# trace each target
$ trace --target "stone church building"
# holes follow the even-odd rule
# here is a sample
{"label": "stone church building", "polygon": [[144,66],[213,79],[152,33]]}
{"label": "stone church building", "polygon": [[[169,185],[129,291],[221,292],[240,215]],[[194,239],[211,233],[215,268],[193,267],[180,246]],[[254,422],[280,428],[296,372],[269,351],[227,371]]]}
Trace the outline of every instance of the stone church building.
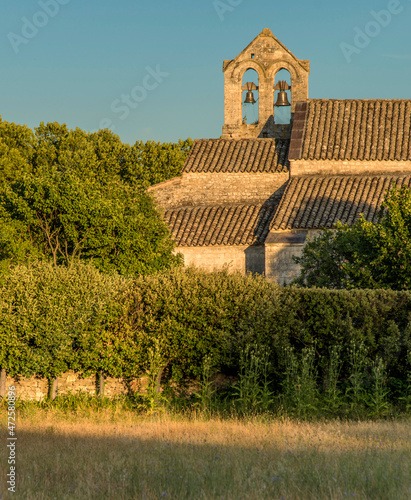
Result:
{"label": "stone church building", "polygon": [[[183,254],[187,266],[191,264],[211,270],[227,265],[233,270],[257,272],[281,283],[288,282],[298,275],[298,267],[291,257],[300,255],[307,239],[323,228],[332,228],[337,221],[352,224],[362,213],[367,220],[375,221],[385,193],[391,184],[411,186],[411,100],[352,100],[308,98],[309,61],[297,59],[266,27],[235,59],[223,61],[225,81],[225,121],[220,139],[204,139],[195,141],[180,176],[149,188],[163,211],[179,252]],[[258,120],[250,124],[243,117],[243,101],[246,92],[246,102],[258,108]],[[290,104],[291,117],[288,124],[277,123],[276,115],[280,105]],[[252,69],[258,74],[258,84],[244,81],[244,74]],[[276,81],[276,75],[283,70],[288,70],[291,84]],[[258,102],[253,102],[258,92]]]}

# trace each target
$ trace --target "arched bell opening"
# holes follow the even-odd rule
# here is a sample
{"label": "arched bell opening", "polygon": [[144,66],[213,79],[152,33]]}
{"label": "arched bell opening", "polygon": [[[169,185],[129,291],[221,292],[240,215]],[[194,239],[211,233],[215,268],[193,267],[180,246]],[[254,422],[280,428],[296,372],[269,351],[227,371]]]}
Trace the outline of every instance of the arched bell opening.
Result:
{"label": "arched bell opening", "polygon": [[250,68],[244,73],[242,81],[242,118],[243,124],[251,125],[258,124],[259,120],[259,77],[257,71]]}
{"label": "arched bell opening", "polygon": [[290,124],[291,120],[291,75],[289,71],[283,68],[277,72],[275,77],[274,90],[274,120],[275,124]]}

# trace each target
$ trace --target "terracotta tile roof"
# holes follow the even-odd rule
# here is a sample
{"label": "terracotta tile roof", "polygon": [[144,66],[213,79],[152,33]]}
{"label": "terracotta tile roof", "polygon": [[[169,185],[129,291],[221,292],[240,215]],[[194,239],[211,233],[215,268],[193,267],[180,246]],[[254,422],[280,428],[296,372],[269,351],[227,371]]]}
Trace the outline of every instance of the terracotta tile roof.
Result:
{"label": "terracotta tile roof", "polygon": [[270,224],[278,204],[266,204],[256,205],[197,206],[197,207],[180,208],[167,210],[164,217],[166,222],[169,226],[174,240],[178,246],[240,245],[262,244],[267,236]]}
{"label": "terracotta tile roof", "polygon": [[339,220],[343,223],[353,224],[362,212],[367,220],[375,222],[384,197],[391,184],[395,184],[399,187],[404,185],[411,186],[411,176],[331,176],[329,177],[309,177],[291,178],[284,193],[270,227],[270,230],[303,229],[312,229],[326,227],[330,228]]}
{"label": "terracotta tile roof", "polygon": [[411,100],[346,100],[312,99],[307,101],[306,110],[302,107],[295,109],[305,114],[305,120],[304,127],[299,127],[292,136],[291,159],[320,160],[382,160],[400,161],[411,160]]}
{"label": "terracotta tile roof", "polygon": [[245,172],[254,173],[287,172],[289,164],[288,161],[289,139],[209,139],[205,140],[195,140],[185,164],[183,168],[184,173],[214,172],[225,173],[230,173]]}

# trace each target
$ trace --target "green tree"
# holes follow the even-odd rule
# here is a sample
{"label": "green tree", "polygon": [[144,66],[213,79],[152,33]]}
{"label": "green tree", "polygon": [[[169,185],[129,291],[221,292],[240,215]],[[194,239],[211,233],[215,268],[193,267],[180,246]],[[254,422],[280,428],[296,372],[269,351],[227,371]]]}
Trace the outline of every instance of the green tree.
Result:
{"label": "green tree", "polygon": [[137,181],[143,182],[147,185],[151,185],[159,183],[180,175],[183,166],[193,143],[191,139],[184,140],[179,140],[178,143],[165,143],[149,141],[145,143],[141,141],[136,142],[128,152],[128,156],[125,159],[122,171],[122,177],[128,182],[133,183]]}
{"label": "green tree", "polygon": [[118,136],[108,129],[100,130],[94,133],[89,133],[77,128],[71,131],[65,124],[41,122],[34,132],[27,127],[2,121],[0,116],[0,164],[1,182],[17,180],[24,173],[34,173],[38,174],[70,171],[83,180],[93,178],[103,183],[115,180],[120,180],[133,186],[137,184],[152,185],[180,175],[183,166],[192,145],[192,139],[181,140],[176,143],[146,142],[138,141],[132,146],[123,143]]}
{"label": "green tree", "polygon": [[398,188],[394,186],[387,193],[378,216],[378,220],[375,224],[366,220],[362,216],[351,227],[337,223],[335,231],[324,230],[304,247],[302,256],[294,260],[301,265],[301,273],[296,282],[301,285],[310,286],[323,286],[331,288],[391,288],[396,290],[411,289],[411,190],[407,187]]}
{"label": "green tree", "polygon": [[351,228],[338,222],[334,230],[325,229],[312,239],[309,239],[303,250],[302,257],[293,257],[294,261],[301,266],[300,275],[294,282],[300,286],[317,287],[323,287],[335,289],[347,288],[349,277],[347,274],[347,264],[355,261],[363,241],[355,236],[360,227],[358,223]]}
{"label": "green tree", "polygon": [[122,179],[122,170],[127,157],[129,156],[130,146],[121,142],[120,138],[109,130],[101,130],[95,133],[88,133],[78,128],[70,131],[65,124],[61,125],[55,122],[46,124],[42,123],[35,129],[36,145],[33,161],[33,170],[37,173],[49,173],[57,171],[64,172],[70,171],[83,180],[93,178],[103,183]]}
{"label": "green tree", "polygon": [[2,120],[0,115],[0,186],[6,182],[15,178],[23,173],[32,171],[32,161],[35,150],[35,138],[33,133],[28,127],[14,124]]}
{"label": "green tree", "polygon": [[190,139],[176,143],[137,142],[134,146],[122,143],[119,137],[108,130],[101,130],[95,133],[87,133],[78,128],[71,130],[63,123],[42,123],[33,131],[24,126],[12,124],[0,120],[0,273],[11,264],[43,258],[51,259],[55,265],[70,264],[78,257],[93,262],[99,269],[127,274],[147,273],[166,268],[180,260],[172,254],[173,248],[168,228],[158,215],[154,202],[144,189],[149,185],[179,175],[192,143]]}
{"label": "green tree", "polygon": [[123,275],[144,274],[167,268],[180,261],[173,253],[173,245],[168,228],[158,214],[153,200],[142,188],[128,186],[120,181],[112,181],[102,184],[95,179],[83,180],[69,171],[32,175],[28,174],[6,186],[0,193],[0,257],[8,264],[40,257],[51,259],[55,266],[62,264],[71,265],[78,258],[91,262],[103,272],[117,272]]}

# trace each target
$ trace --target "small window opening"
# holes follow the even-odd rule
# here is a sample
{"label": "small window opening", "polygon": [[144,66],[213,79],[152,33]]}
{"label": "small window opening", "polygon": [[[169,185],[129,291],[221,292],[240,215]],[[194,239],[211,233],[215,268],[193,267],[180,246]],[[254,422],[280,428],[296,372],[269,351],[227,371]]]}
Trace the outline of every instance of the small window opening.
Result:
{"label": "small window opening", "polygon": [[251,55],[251,59],[254,59],[255,55],[253,52]]}

